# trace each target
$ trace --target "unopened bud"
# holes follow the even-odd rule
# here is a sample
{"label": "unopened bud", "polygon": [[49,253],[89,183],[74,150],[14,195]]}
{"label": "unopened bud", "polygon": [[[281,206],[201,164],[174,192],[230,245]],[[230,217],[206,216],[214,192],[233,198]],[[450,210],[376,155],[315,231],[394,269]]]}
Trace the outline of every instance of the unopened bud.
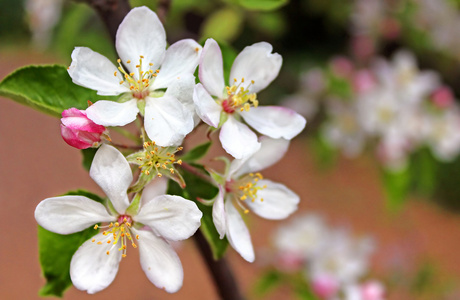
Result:
{"label": "unopened bud", "polygon": [[102,134],[107,130],[104,126],[96,124],[88,118],[85,111],[74,108],[70,108],[70,109],[63,111],[61,121],[61,135],[66,143],[73,147],[80,149],[84,149],[96,146],[100,143]]}

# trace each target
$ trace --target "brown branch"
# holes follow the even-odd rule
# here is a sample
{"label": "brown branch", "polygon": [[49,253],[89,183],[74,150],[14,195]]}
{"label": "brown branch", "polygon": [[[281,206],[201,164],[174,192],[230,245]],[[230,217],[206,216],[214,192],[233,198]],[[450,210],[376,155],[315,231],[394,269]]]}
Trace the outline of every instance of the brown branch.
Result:
{"label": "brown branch", "polygon": [[191,165],[185,162],[182,162],[181,165],[182,168],[196,176],[206,181],[207,182],[214,183],[213,179],[209,176]]}
{"label": "brown branch", "polygon": [[213,255],[209,245],[200,229],[194,234],[194,240],[199,249],[201,255],[206,264],[209,271],[212,275],[213,280],[215,285],[222,300],[242,300],[244,299],[240,291],[233,275],[233,273],[225,257],[217,261],[213,259]]}
{"label": "brown branch", "polygon": [[157,14],[160,20],[164,25],[166,21],[166,17],[170,7],[171,1],[169,0],[159,0],[158,3],[157,10]]}
{"label": "brown branch", "polygon": [[111,37],[114,43],[115,41],[116,34],[119,25],[120,25],[124,18],[129,12],[131,8],[128,0],[77,0],[80,2],[85,2],[96,10],[98,14],[106,26]]}

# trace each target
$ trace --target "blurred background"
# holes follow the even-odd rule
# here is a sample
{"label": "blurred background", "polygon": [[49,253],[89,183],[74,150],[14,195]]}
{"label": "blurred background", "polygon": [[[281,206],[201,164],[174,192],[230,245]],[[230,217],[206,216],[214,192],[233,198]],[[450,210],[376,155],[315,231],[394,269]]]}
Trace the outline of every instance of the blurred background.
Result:
{"label": "blurred background", "polygon": [[[156,12],[158,5],[166,6],[165,27],[169,44],[184,38],[192,38],[202,43],[210,36],[218,41],[223,51],[225,68],[230,68],[234,58],[245,46],[267,40],[283,58],[283,66],[277,79],[257,96],[261,105],[277,104],[291,107],[308,119],[306,130],[292,142],[288,154],[281,162],[263,172],[264,177],[286,185],[301,196],[299,211],[285,221],[268,221],[251,214],[247,220],[256,250],[256,262],[250,265],[229,248],[228,257],[241,287],[249,299],[328,299],[336,292],[343,298],[358,289],[363,300],[380,299],[362,296],[385,289],[385,299],[460,299],[460,258],[457,253],[460,243],[460,110],[457,98],[460,92],[460,0],[278,0],[268,1],[246,0],[191,0],[153,1],[131,0],[131,6],[147,5]],[[44,283],[38,262],[37,227],[33,214],[36,205],[43,199],[80,188],[103,194],[81,166],[81,154],[63,142],[60,136],[59,119],[45,115],[7,99],[0,98],[0,195],[3,244],[0,248],[0,299],[35,299]],[[87,46],[115,61],[117,57],[106,29],[93,9],[83,1],[37,0],[0,0],[0,79],[20,67],[31,64],[70,64],[70,54],[75,46]],[[177,246],[185,271],[184,287],[176,294],[170,295],[152,286],[139,267],[137,254],[130,255],[121,265],[117,278],[110,287],[90,298],[130,297],[136,299],[216,299],[217,295],[193,241],[189,240]],[[72,287],[64,295],[64,299],[79,299],[87,295]],[[324,249],[337,249],[326,256]]]}

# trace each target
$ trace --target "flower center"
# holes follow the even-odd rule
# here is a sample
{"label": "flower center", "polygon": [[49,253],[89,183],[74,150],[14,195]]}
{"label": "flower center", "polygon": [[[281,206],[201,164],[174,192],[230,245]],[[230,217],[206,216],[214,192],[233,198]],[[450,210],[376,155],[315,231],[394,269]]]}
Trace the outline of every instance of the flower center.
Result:
{"label": "flower center", "polygon": [[240,83],[237,84],[237,80],[235,77],[234,81],[234,85],[226,87],[228,97],[222,100],[221,104],[225,113],[232,114],[237,110],[244,111],[249,111],[251,106],[256,107],[258,106],[258,101],[255,93],[249,93],[249,88],[254,82],[253,80],[246,88],[241,86],[246,79],[242,78]]}
{"label": "flower center", "polygon": [[136,157],[140,164],[139,168],[143,174],[148,175],[155,171],[158,177],[162,177],[164,172],[169,172],[173,175],[176,171],[173,165],[176,164],[182,165],[182,160],[176,160],[175,155],[176,152],[181,151],[184,147],[160,147],[156,146],[154,141],[150,142],[145,142],[143,146],[145,150],[143,157]]}
{"label": "flower center", "polygon": [[[132,247],[137,248],[137,246],[134,241],[131,231],[132,223],[132,218],[128,215],[120,215],[115,223],[111,222],[110,224],[104,226],[94,225],[94,230],[99,228],[104,229],[103,235],[108,237],[107,241],[98,241],[97,244],[100,245],[104,244],[104,242],[108,244],[112,244],[113,246],[112,248],[120,242],[121,246],[117,251],[122,251],[122,258],[126,257],[126,246],[128,242],[131,242]],[[136,234],[135,238],[137,241],[140,237]],[[93,238],[91,242],[96,243],[96,239]],[[109,249],[106,253],[107,255],[111,254]]]}
{"label": "flower center", "polygon": [[[233,197],[240,207],[243,209],[244,213],[248,213],[250,211],[243,205],[242,201],[249,200],[254,203],[258,198],[257,194],[259,190],[265,189],[267,186],[265,185],[261,186],[257,185],[259,180],[263,179],[263,176],[259,173],[250,173],[246,175],[235,181],[231,180],[232,181],[227,181],[226,186],[226,191],[231,193],[235,196]],[[265,200],[262,198],[258,199],[262,202]]]}
{"label": "flower center", "polygon": [[[119,65],[118,69],[124,76],[124,80],[120,81],[120,85],[127,84],[132,92],[133,96],[138,99],[143,99],[149,95],[149,91],[148,87],[152,84],[160,70],[152,70],[153,63],[149,63],[149,69],[145,71],[142,68],[142,63],[144,56],[140,55],[139,64],[135,66],[138,70],[138,72],[136,75],[134,72],[130,73],[126,72],[121,64],[121,60],[119,58],[117,61]],[[131,59],[125,62],[131,65]],[[115,72],[113,76],[117,76],[117,72]]]}

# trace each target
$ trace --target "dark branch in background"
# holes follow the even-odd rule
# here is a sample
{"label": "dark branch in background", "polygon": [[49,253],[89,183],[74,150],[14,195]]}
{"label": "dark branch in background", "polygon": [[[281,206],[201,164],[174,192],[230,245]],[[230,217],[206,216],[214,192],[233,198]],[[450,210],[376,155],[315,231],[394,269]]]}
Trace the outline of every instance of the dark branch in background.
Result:
{"label": "dark branch in background", "polygon": [[169,0],[159,0],[158,3],[157,10],[157,14],[160,20],[164,25],[166,21],[166,17],[170,7],[171,1]]}
{"label": "dark branch in background", "polygon": [[118,27],[124,18],[129,12],[131,8],[128,0],[77,0],[80,2],[84,2],[91,6],[98,14],[106,26],[111,37],[113,42],[115,43],[116,34]]}
{"label": "dark branch in background", "polygon": [[208,244],[200,229],[194,234],[194,240],[199,249],[200,254],[205,262],[214,282],[214,286],[217,287],[220,298],[224,300],[242,300],[244,299],[239,290],[239,289],[229,265],[224,257],[217,261],[213,259],[213,254]]}

